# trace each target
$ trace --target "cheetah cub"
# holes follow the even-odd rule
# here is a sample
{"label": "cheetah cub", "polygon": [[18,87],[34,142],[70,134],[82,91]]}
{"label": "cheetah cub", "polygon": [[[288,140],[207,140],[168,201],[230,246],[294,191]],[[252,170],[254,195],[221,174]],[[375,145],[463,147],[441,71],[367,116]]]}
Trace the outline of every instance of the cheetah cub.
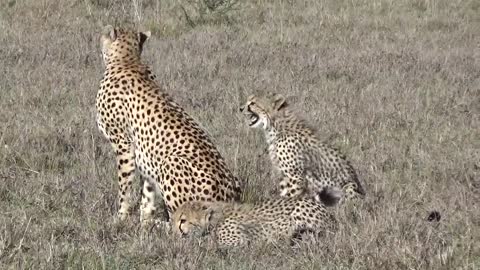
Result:
{"label": "cheetah cub", "polygon": [[342,201],[354,198],[363,198],[365,193],[357,177],[356,173],[345,157],[336,150],[322,143],[311,128],[291,111],[285,98],[278,94],[270,94],[265,97],[250,96],[247,101],[240,109],[246,118],[250,127],[263,129],[268,146],[269,155],[275,170],[281,174],[280,189],[280,195],[284,197],[295,197],[305,193],[319,200],[317,194],[327,187],[337,187],[343,191]]}
{"label": "cheetah cub", "polygon": [[326,189],[320,195],[322,202],[321,204],[309,197],[281,198],[268,200],[255,204],[249,204],[221,202],[188,202],[177,209],[172,218],[172,223],[174,234],[183,236],[193,234],[201,235],[212,234],[220,247],[232,247],[241,246],[256,241],[276,242],[283,240],[292,240],[306,232],[320,233],[335,231],[336,221],[332,212],[325,207],[335,205],[340,200],[340,193],[333,189]]}

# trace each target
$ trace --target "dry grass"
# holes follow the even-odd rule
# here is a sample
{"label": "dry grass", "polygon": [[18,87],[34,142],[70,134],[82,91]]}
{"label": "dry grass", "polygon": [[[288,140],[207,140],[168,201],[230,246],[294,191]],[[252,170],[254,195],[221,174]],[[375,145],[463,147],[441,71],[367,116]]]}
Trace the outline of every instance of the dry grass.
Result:
{"label": "dry grass", "polygon": [[[480,118],[480,35],[480,3],[476,1],[378,0],[340,1],[308,0],[292,1],[244,0],[225,17],[216,17],[200,22],[192,29],[185,20],[177,1],[49,0],[5,0],[0,3],[0,193],[0,269],[135,269],[144,268],[167,269],[476,269],[480,268]],[[94,118],[94,101],[102,71],[98,38],[103,25],[114,23],[152,30],[155,36],[147,45],[144,57],[153,67],[164,88],[209,131],[235,174],[248,182],[244,200],[254,201],[266,196],[273,187],[267,157],[262,154],[265,144],[259,133],[246,128],[237,108],[248,93],[275,91],[291,97],[308,120],[317,125],[321,136],[344,152],[358,170],[368,192],[368,198],[353,219],[338,211],[342,225],[338,234],[293,249],[289,247],[257,246],[244,250],[218,251],[199,240],[180,241],[159,231],[141,238],[136,215],[123,228],[112,223],[116,207],[116,188],[113,155],[109,145],[97,130]],[[425,222],[430,210],[440,210],[443,219],[437,224]]]}

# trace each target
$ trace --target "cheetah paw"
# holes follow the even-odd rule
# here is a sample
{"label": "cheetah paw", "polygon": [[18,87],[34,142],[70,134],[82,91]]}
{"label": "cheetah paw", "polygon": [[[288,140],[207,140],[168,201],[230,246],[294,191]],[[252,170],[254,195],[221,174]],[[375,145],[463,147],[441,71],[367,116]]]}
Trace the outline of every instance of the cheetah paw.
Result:
{"label": "cheetah paw", "polygon": [[167,221],[159,219],[154,220],[155,226],[156,229],[160,229],[164,231],[165,233],[170,234],[172,230],[171,223]]}

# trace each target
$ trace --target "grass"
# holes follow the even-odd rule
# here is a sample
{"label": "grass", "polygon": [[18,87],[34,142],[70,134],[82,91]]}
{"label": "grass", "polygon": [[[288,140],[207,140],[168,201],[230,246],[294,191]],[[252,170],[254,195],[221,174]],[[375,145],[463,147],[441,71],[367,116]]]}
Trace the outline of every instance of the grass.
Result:
{"label": "grass", "polygon": [[[225,19],[206,20],[191,27],[184,17],[178,1],[127,1],[99,0],[67,1],[7,0],[0,4],[0,269],[11,269],[478,269],[480,265],[480,105],[480,53],[479,49],[480,5],[478,1],[447,1],[389,0],[329,1],[305,0],[295,1],[241,0]],[[270,177],[270,164],[264,153],[265,143],[259,132],[247,129],[237,108],[250,92],[275,91],[290,97],[293,105],[319,130],[319,135],[348,156],[365,184],[368,196],[353,218],[348,217],[349,210],[338,209],[339,233],[294,247],[260,245],[242,250],[218,251],[204,239],[178,240],[160,230],[141,236],[136,213],[123,227],[112,222],[117,207],[114,159],[110,146],[96,128],[94,101],[103,70],[99,47],[99,34],[105,24],[115,24],[153,31],[154,36],[146,46],[143,59],[151,65],[164,89],[208,130],[236,175],[247,182],[244,199],[252,202],[271,195],[275,183]],[[426,222],[428,212],[438,210],[443,218],[437,223]]]}

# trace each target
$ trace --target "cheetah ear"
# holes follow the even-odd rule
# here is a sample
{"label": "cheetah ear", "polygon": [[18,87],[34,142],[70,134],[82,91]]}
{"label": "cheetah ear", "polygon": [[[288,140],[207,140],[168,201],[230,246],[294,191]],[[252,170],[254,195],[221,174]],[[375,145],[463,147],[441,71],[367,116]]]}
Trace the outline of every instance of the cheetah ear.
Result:
{"label": "cheetah ear", "polygon": [[204,209],[205,211],[205,220],[208,222],[210,222],[215,213],[215,211],[213,205],[210,204],[204,205],[203,211]]}
{"label": "cheetah ear", "polygon": [[151,32],[149,31],[145,31],[147,32],[139,32],[139,38],[140,46],[142,46],[144,42],[150,38],[151,36]]}
{"label": "cheetah ear", "polygon": [[109,38],[112,41],[114,41],[117,37],[115,29],[112,25],[106,25],[103,30],[103,34],[104,36]]}
{"label": "cheetah ear", "polygon": [[280,94],[276,94],[274,95],[273,96],[273,100],[274,108],[276,111],[280,111],[280,110],[285,108],[288,105],[284,96]]}

